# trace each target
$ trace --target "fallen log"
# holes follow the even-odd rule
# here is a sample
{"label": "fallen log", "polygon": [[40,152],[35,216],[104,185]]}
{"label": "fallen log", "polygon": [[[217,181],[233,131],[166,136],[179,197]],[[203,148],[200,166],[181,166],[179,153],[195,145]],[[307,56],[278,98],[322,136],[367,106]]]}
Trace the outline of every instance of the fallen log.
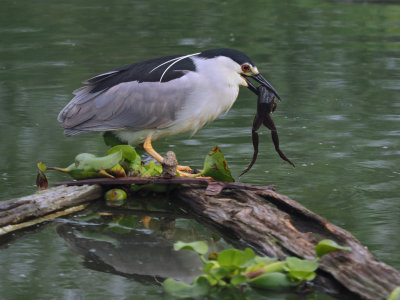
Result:
{"label": "fallen log", "polygon": [[[38,192],[32,195],[0,202],[0,235],[19,229],[37,224],[46,220],[60,216],[60,213],[50,217],[49,215],[72,207],[85,208],[81,204],[100,198],[103,194],[102,187],[98,185],[70,186],[72,187],[60,186]],[[71,214],[75,210],[70,210],[66,212]]]}
{"label": "fallen log", "polygon": [[328,238],[344,246],[351,246],[352,252],[336,252],[325,256],[320,262],[320,268],[327,279],[323,284],[330,287],[332,282],[336,282],[354,295],[371,300],[387,299],[391,291],[400,284],[400,273],[391,267],[375,259],[367,249],[363,246],[348,232],[330,223],[326,220],[303,207],[292,199],[274,192],[271,186],[261,187],[240,183],[218,183],[200,178],[131,178],[127,177],[116,179],[90,179],[63,183],[71,186],[64,185],[23,198],[7,201],[0,204],[0,226],[15,224],[24,220],[45,215],[55,211],[78,205],[102,197],[102,186],[125,186],[131,184],[157,184],[176,185],[169,195],[177,205],[183,205],[198,217],[200,222],[209,224],[225,233],[228,232],[235,237],[236,243],[242,247],[248,245],[261,254],[282,258],[293,255],[307,259],[314,259],[314,247],[318,241]]}
{"label": "fallen log", "polygon": [[321,239],[331,239],[341,245],[351,247],[352,251],[340,251],[324,256],[320,262],[320,269],[330,275],[349,291],[363,298],[372,300],[387,299],[394,288],[400,285],[400,273],[392,267],[376,260],[368,250],[353,236],[348,232],[308,210],[293,200],[270,190],[225,190],[219,195],[207,196],[202,189],[181,188],[174,195],[192,212],[204,220],[204,217],[219,227],[232,233],[239,239],[248,244],[261,253],[266,255],[283,259],[287,256],[296,256],[306,259],[315,259],[314,247]]}

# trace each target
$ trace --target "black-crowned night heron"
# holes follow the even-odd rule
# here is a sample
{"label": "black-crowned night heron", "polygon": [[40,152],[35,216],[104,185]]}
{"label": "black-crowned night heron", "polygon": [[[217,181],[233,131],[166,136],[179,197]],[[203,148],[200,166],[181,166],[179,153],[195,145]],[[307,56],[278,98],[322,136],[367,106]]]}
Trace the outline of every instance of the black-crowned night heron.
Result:
{"label": "black-crowned night heron", "polygon": [[93,131],[102,132],[112,131],[119,139],[132,145],[143,143],[145,151],[161,163],[163,159],[153,148],[150,141],[191,130],[195,133],[208,122],[213,120],[222,113],[230,109],[237,98],[240,86],[245,86],[257,94],[257,88],[248,80],[251,78],[265,86],[280,99],[278,93],[259,72],[257,68],[249,57],[239,51],[231,49],[214,49],[187,55],[176,55],[147,60],[129,65],[98,75],[84,82],[85,86],[74,91],[75,96],[58,115],[58,121],[62,123],[66,135],[70,136]]}

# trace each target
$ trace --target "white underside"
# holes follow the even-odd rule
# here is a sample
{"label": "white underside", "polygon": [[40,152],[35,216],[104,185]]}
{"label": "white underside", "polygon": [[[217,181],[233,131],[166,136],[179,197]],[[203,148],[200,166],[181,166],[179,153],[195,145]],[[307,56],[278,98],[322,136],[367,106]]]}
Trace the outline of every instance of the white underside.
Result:
{"label": "white underside", "polygon": [[194,60],[197,68],[197,72],[189,72],[184,76],[176,80],[183,85],[191,85],[191,92],[187,97],[183,108],[178,112],[176,120],[169,126],[165,128],[146,129],[138,131],[116,131],[115,134],[122,140],[132,144],[138,144],[143,142],[149,135],[154,140],[171,135],[173,135],[191,130],[194,134],[207,123],[215,119],[221,114],[230,109],[236,100],[238,95],[240,85],[246,85],[245,81],[239,74],[240,70],[240,66],[227,57],[219,57],[213,60],[201,59],[196,57]]}

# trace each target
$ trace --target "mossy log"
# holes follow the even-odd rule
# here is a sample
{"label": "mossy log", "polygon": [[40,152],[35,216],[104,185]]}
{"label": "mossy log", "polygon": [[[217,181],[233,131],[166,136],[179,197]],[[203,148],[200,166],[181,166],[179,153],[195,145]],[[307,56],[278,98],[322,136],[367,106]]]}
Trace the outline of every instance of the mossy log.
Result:
{"label": "mossy log", "polygon": [[387,299],[391,291],[400,284],[400,273],[391,267],[376,260],[368,250],[348,232],[308,210],[293,200],[275,192],[269,187],[261,187],[238,183],[218,183],[199,178],[175,178],[170,179],[162,178],[91,179],[64,183],[72,186],[61,186],[37,193],[33,195],[0,203],[0,226],[19,223],[34,218],[42,217],[54,212],[100,198],[102,194],[102,186],[119,186],[133,183],[138,184],[156,183],[161,184],[173,184],[179,187],[169,192],[170,199],[197,216],[200,222],[210,224],[215,228],[231,235],[238,246],[250,246],[258,252],[266,255],[282,258],[293,255],[307,259],[315,258],[314,247],[321,239],[331,239],[344,246],[350,246],[353,250],[345,252],[341,251],[326,255],[320,262],[322,285],[329,288],[333,286],[332,282],[360,298],[374,300]]}

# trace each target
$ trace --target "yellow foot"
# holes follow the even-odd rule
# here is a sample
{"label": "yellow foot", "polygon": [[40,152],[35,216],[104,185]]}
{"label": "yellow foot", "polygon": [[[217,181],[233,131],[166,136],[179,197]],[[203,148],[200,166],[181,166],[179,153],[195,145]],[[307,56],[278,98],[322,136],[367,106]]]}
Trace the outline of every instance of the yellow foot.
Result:
{"label": "yellow foot", "polygon": [[177,172],[181,177],[185,177],[198,178],[209,180],[215,180],[211,177],[202,176],[198,173],[199,174],[194,174],[181,171],[177,170]]}
{"label": "yellow foot", "polygon": [[178,171],[189,172],[193,171],[192,170],[190,166],[184,166],[178,165],[177,168]]}
{"label": "yellow foot", "polygon": [[179,174],[179,176],[184,177],[199,177],[199,175],[198,174],[194,174],[179,170],[179,165],[177,169],[177,174]]}

